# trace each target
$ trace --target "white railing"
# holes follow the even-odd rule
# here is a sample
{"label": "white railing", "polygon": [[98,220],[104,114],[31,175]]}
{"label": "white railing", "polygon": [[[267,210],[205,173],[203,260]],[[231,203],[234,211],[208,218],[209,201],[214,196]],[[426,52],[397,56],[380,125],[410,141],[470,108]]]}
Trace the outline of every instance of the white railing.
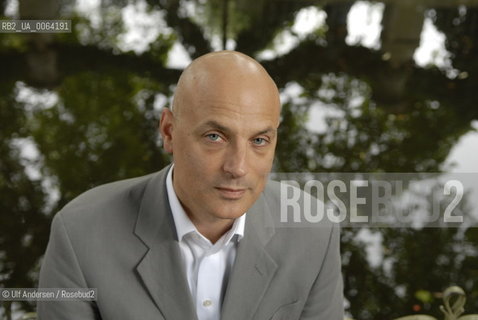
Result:
{"label": "white railing", "polygon": [[[440,306],[440,310],[445,314],[443,320],[478,320],[478,314],[462,315],[465,311],[464,306],[466,302],[466,297],[465,293],[463,289],[457,286],[453,286],[446,289],[443,293],[443,300],[444,304]],[[405,316],[393,320],[439,320],[434,317],[428,315],[420,314]],[[347,318],[343,320],[352,320],[354,319]]]}

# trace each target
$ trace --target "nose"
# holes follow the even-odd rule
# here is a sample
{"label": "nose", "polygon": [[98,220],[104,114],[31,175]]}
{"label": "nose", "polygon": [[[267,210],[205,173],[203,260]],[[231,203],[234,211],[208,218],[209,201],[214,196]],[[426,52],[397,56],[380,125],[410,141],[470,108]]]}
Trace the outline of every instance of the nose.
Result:
{"label": "nose", "polygon": [[223,166],[223,170],[233,178],[239,178],[246,175],[248,171],[247,160],[247,142],[240,142],[238,141],[230,144],[228,149],[225,155],[224,165]]}

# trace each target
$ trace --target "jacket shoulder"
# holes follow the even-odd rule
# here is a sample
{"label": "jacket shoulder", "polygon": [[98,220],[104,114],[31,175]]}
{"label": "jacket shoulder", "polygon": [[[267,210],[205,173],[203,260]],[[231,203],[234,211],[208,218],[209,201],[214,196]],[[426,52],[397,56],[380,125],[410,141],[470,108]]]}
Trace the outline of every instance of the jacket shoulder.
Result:
{"label": "jacket shoulder", "polygon": [[133,206],[139,206],[140,200],[148,183],[157,173],[153,173],[144,176],[123,180],[112,182],[95,187],[81,194],[68,203],[59,211],[57,215],[62,215],[62,218],[66,220],[72,219],[76,220],[80,214],[83,219],[94,218],[89,216],[104,214],[114,211],[115,208],[125,210]]}

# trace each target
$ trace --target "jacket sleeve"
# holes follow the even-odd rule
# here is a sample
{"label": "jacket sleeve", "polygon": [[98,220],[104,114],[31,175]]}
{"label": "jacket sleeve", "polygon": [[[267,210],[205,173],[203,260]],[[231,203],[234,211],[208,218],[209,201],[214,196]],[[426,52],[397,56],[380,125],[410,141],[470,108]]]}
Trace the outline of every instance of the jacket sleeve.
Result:
{"label": "jacket sleeve", "polygon": [[340,230],[338,225],[334,225],[332,229],[326,254],[325,254],[322,266],[309,294],[300,318],[302,320],[344,320],[344,314],[343,281],[342,279],[340,253]]}
{"label": "jacket sleeve", "polygon": [[[53,219],[49,241],[40,272],[39,288],[88,288],[75,251],[74,245],[69,236],[67,228],[65,226],[61,212]],[[94,301],[37,301],[37,312],[39,320],[74,320],[78,319],[87,320],[97,320],[101,319]]]}

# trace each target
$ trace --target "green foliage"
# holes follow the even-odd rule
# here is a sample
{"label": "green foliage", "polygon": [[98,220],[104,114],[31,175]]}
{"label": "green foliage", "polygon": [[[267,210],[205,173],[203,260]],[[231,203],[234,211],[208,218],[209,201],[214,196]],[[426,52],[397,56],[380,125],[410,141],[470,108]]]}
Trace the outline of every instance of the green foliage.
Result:
{"label": "green foliage", "polygon": [[157,128],[159,113],[153,109],[154,97],[153,92],[160,91],[160,86],[117,71],[109,74],[100,74],[84,73],[65,79],[58,91],[60,100],[58,104],[50,108],[37,111],[31,121],[32,134],[43,157],[45,175],[55,177],[62,194],[62,205],[80,193],[100,183],[142,175],[159,169],[165,165],[166,161],[157,143]]}
{"label": "green foliage", "polygon": [[415,292],[415,297],[423,303],[428,303],[432,301],[433,299],[432,293],[430,291],[424,290],[417,290],[419,291]]}
{"label": "green foliage", "polygon": [[[41,181],[31,179],[26,172],[26,165],[21,156],[17,142],[29,134],[25,124],[26,119],[20,106],[15,100],[13,84],[5,84],[0,87],[0,137],[0,264],[0,287],[34,287],[37,279],[36,275],[38,260],[43,253],[48,235],[49,222],[43,210],[46,200],[46,196],[41,186]],[[9,310],[11,302],[3,302],[5,310]],[[33,306],[24,303],[23,308],[30,311]]]}

